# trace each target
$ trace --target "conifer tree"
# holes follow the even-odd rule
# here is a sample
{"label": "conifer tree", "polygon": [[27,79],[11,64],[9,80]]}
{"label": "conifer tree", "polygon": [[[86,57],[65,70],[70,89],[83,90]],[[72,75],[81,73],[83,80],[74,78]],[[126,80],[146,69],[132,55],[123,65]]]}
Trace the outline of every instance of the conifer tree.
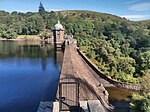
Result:
{"label": "conifer tree", "polygon": [[42,3],[40,1],[39,10],[40,15],[43,15],[45,13],[45,9]]}

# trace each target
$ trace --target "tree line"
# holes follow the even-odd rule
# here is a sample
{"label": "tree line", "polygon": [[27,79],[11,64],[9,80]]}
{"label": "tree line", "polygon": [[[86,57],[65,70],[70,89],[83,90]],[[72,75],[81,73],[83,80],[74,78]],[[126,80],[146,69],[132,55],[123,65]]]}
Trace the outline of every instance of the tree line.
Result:
{"label": "tree line", "polygon": [[40,3],[39,10],[39,12],[31,12],[23,13],[15,11],[14,11],[11,13],[1,10],[0,13],[0,37],[9,39],[16,38],[17,38],[17,35],[39,35],[39,34],[43,35],[48,38],[50,38],[50,34],[49,33],[53,27],[56,23],[57,21],[57,17],[55,12],[53,11],[49,13],[50,12],[45,11],[44,7],[43,7],[42,3]]}

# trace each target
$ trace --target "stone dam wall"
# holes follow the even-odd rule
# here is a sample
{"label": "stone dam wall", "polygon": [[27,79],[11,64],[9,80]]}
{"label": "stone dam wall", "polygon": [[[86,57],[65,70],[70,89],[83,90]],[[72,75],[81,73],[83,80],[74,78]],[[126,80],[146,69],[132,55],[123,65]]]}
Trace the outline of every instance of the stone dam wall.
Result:
{"label": "stone dam wall", "polygon": [[101,72],[97,67],[97,66],[92,63],[79,49],[78,47],[77,51],[80,55],[92,69],[101,77],[109,82],[117,87],[128,89],[135,90],[141,90],[141,89],[140,85],[132,84],[127,84],[115,81],[102,74]]}

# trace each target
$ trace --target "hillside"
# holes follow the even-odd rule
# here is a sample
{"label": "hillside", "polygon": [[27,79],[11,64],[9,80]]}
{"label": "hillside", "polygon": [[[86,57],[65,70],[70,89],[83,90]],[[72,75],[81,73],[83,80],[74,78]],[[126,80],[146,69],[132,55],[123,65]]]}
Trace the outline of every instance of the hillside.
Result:
{"label": "hillside", "polygon": [[150,19],[148,20],[139,21],[139,23],[143,26],[145,26],[145,28],[150,29]]}
{"label": "hillside", "polygon": [[144,21],[136,22],[127,20],[124,18],[118,17],[114,15],[97,12],[81,10],[65,10],[67,11],[47,12],[45,11],[37,13],[29,12],[25,13],[15,12],[9,13],[4,11],[0,11],[0,37],[5,38],[15,38],[19,35],[38,35],[40,34],[46,38],[50,38],[51,34],[49,33],[54,26],[57,22],[58,16],[65,29],[66,34],[70,34],[74,36],[78,41],[78,45],[83,51],[99,68],[104,74],[113,79],[119,81],[129,83],[139,83],[139,78],[145,76],[150,68],[150,34],[149,21]]}
{"label": "hillside", "polygon": [[150,33],[149,20],[145,21],[135,22],[126,20],[119,17],[108,14],[101,13],[88,11],[63,11],[59,12],[62,16],[61,20],[62,20],[68,34],[73,34],[78,41],[78,45],[82,51],[86,54],[87,57],[95,63],[104,75],[106,75],[112,79],[120,82],[129,83],[140,83],[142,88],[141,94],[133,94],[131,100],[130,107],[136,112],[149,112],[150,110],[150,53]]}

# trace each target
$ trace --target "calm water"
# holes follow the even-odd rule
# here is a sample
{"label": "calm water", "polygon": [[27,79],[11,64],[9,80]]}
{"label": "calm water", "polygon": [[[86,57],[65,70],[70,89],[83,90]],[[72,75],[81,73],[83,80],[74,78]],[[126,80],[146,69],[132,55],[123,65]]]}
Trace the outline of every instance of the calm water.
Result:
{"label": "calm water", "polygon": [[137,92],[133,90],[124,89],[116,87],[106,87],[106,88],[109,93],[109,101],[114,107],[114,112],[130,112],[130,107],[129,109],[130,103],[129,105],[130,101],[129,103],[129,98],[131,98],[133,92]]}
{"label": "calm water", "polygon": [[62,59],[64,54],[60,51],[55,52],[53,47],[51,44],[42,42],[28,42],[6,41],[0,41],[0,112],[36,112],[40,101],[51,101],[55,99],[55,94],[56,94],[59,77],[59,73],[61,69]]}

